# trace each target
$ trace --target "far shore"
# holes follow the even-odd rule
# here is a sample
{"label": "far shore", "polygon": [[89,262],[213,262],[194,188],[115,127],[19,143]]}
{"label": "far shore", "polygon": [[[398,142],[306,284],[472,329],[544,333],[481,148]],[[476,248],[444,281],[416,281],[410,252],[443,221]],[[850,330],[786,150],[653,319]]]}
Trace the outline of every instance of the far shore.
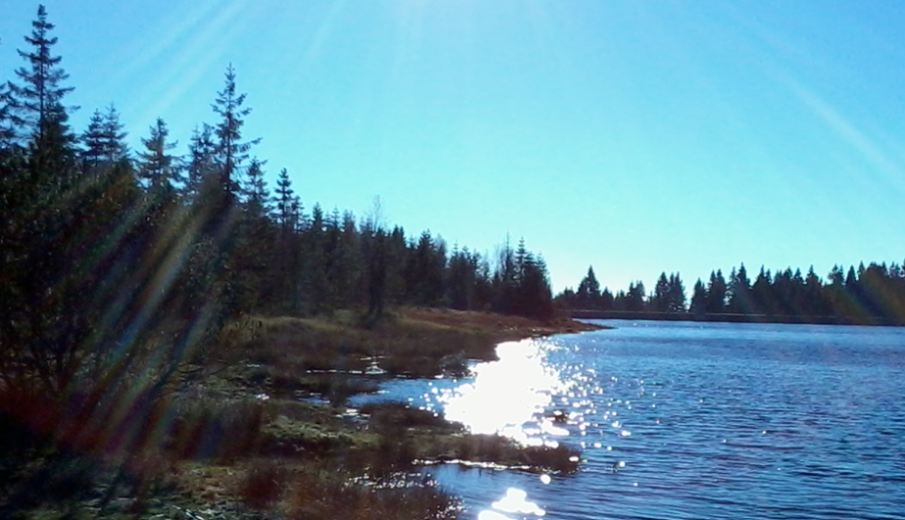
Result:
{"label": "far shore", "polygon": [[588,309],[573,309],[568,312],[571,318],[579,320],[631,320],[664,321],[713,322],[738,323],[766,323],[789,324],[836,325],[893,326],[903,326],[905,323],[876,317],[788,315],[749,314],[735,313],[716,313],[696,314],[688,312],[607,311]]}

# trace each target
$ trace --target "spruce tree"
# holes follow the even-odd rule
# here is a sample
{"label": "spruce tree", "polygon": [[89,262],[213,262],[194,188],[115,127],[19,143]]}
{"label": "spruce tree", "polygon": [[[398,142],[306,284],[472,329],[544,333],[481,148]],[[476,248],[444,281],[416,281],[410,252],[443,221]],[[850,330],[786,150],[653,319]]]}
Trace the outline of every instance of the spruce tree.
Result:
{"label": "spruce tree", "polygon": [[66,107],[63,100],[74,88],[62,86],[69,76],[60,65],[62,57],[53,55],[53,48],[59,39],[50,35],[55,26],[48,22],[46,8],[41,4],[38,9],[37,19],[32,22],[33,31],[24,39],[32,47],[27,51],[18,50],[19,55],[27,61],[27,66],[18,68],[15,72],[20,80],[19,84],[10,84],[13,103],[33,149],[32,158],[35,169],[44,174],[52,173],[57,176],[56,183],[65,182],[64,176],[71,173],[71,154],[75,139],[68,125],[68,112],[78,107]]}
{"label": "spruce tree", "polygon": [[694,285],[690,308],[690,312],[698,318],[703,317],[707,311],[707,292],[704,284],[699,277]]}
{"label": "spruce tree", "polygon": [[[399,303],[405,301],[406,293],[406,260],[408,255],[407,242],[403,228],[396,225],[387,237],[387,261],[386,298],[388,302]],[[359,294],[366,295],[368,291],[366,287],[362,287]],[[363,249],[364,241],[359,240],[359,250]],[[364,272],[359,279],[364,283]]]}
{"label": "spruce tree", "polygon": [[516,312],[521,315],[541,320],[547,320],[552,318],[554,313],[552,296],[546,264],[542,256],[536,256],[528,251],[524,264],[524,274],[519,286],[519,297],[516,307]]}
{"label": "spruce tree", "polygon": [[829,302],[824,291],[822,280],[817,275],[814,270],[813,266],[810,266],[806,276],[803,297],[803,306],[802,310],[806,315],[813,316],[818,316],[827,315],[831,312],[829,306]]}
{"label": "spruce tree", "polygon": [[169,131],[164,120],[158,118],[153,126],[149,128],[150,133],[149,137],[141,139],[144,150],[138,152],[138,175],[148,189],[153,192],[158,191],[168,191],[184,181],[180,171],[178,158],[169,153],[177,146],[178,142],[168,142]]}
{"label": "spruce tree", "polygon": [[10,152],[16,140],[16,118],[14,112],[14,99],[12,95],[12,89],[8,81],[4,81],[2,75],[0,75],[0,160]]}
{"label": "spruce tree", "polygon": [[308,312],[315,314],[329,310],[329,293],[330,289],[327,279],[326,239],[324,214],[319,204],[315,204],[312,210],[310,222],[303,235],[302,255],[303,287],[303,294],[306,300],[304,304]]}
{"label": "spruce tree", "polygon": [[600,307],[600,285],[597,279],[592,266],[589,266],[587,274],[580,282],[576,295],[576,302],[578,308],[587,309],[596,309]]}
{"label": "spruce tree", "polygon": [[707,294],[708,294],[707,309],[707,313],[724,313],[726,309],[726,299],[727,285],[720,269],[715,272],[711,271]]}
{"label": "spruce tree", "polygon": [[729,313],[749,313],[751,306],[750,297],[751,285],[743,262],[738,269],[733,269],[729,279],[727,292],[729,299],[727,308]]}
{"label": "spruce tree", "polygon": [[656,312],[669,312],[669,292],[670,286],[665,272],[662,272],[655,286],[654,293],[651,303],[652,310]]}
{"label": "spruce tree", "polygon": [[371,222],[366,228],[366,234],[362,234],[362,240],[367,245],[362,248],[365,255],[365,266],[368,303],[367,317],[372,322],[377,320],[383,315],[387,292],[386,288],[388,268],[388,233],[376,222]]}
{"label": "spruce tree", "polygon": [[102,168],[108,170],[115,165],[125,166],[124,162],[128,161],[128,147],[125,141],[127,133],[123,131],[123,125],[119,119],[119,114],[112,103],[104,113],[96,109],[91,117],[89,124],[81,139],[83,147],[81,154],[84,172],[98,174]]}
{"label": "spruce tree", "polygon": [[274,216],[278,228],[276,262],[275,260],[276,277],[279,283],[275,298],[286,311],[293,313],[298,312],[301,308],[302,289],[306,279],[302,271],[301,245],[299,233],[301,229],[302,211],[301,205],[292,188],[292,183],[287,171],[284,167],[278,177],[274,200],[275,207]]}
{"label": "spruce tree", "polygon": [[667,311],[675,313],[685,312],[685,289],[679,273],[674,273],[669,276],[668,282],[667,301]]}
{"label": "spruce tree", "polygon": [[246,180],[243,184],[242,189],[242,193],[248,215],[253,218],[265,218],[269,216],[272,209],[273,199],[269,192],[264,176],[263,165],[267,162],[259,160],[256,157],[251,159],[245,176]]}
{"label": "spruce tree", "polygon": [[73,88],[61,85],[69,77],[60,66],[61,58],[53,55],[52,50],[58,39],[49,36],[54,26],[48,22],[45,8],[40,6],[31,34],[24,39],[32,47],[27,51],[18,51],[27,64],[15,71],[21,83],[10,83],[5,102],[14,109],[12,120],[22,128],[18,135],[27,145],[26,163],[3,173],[5,197],[3,241],[6,294],[0,310],[6,318],[0,324],[0,341],[4,346],[4,356],[19,370],[34,371],[29,377],[38,378],[48,392],[62,392],[77,372],[78,346],[90,331],[90,319],[84,310],[85,286],[83,245],[77,240],[82,233],[75,210],[82,209],[71,195],[75,179],[74,137],[69,130],[67,109],[63,99]]}
{"label": "spruce tree", "polygon": [[113,104],[110,104],[103,115],[102,132],[102,139],[101,141],[104,153],[103,159],[110,164],[113,164],[128,160],[129,153],[129,149],[126,143],[127,132],[124,131],[124,126],[121,122],[119,113]]}
{"label": "spruce tree", "polygon": [[90,118],[86,131],[82,134],[81,141],[84,147],[81,154],[84,171],[92,171],[98,168],[105,155],[104,144],[104,120],[103,116],[99,110],[95,110]]}
{"label": "spruce tree", "polygon": [[246,175],[247,180],[242,184],[242,211],[235,228],[232,232],[236,235],[232,261],[233,267],[239,275],[235,281],[241,293],[241,298],[247,310],[261,309],[265,306],[271,308],[275,307],[273,300],[276,286],[273,282],[273,277],[267,274],[273,272],[271,266],[274,260],[272,255],[262,254],[262,251],[273,251],[276,240],[276,227],[270,219],[270,195],[264,180],[263,161],[252,157]]}
{"label": "spruce tree", "polygon": [[216,169],[214,161],[216,148],[213,127],[205,123],[200,128],[196,126],[193,131],[189,144],[189,153],[185,184],[183,189],[185,197],[194,202],[199,202],[205,186],[213,182],[216,174]]}
{"label": "spruce tree", "polygon": [[751,303],[753,312],[770,315],[772,314],[775,306],[773,302],[773,286],[772,276],[770,271],[761,266],[760,270],[751,288]]}
{"label": "spruce tree", "polygon": [[292,186],[291,180],[285,167],[280,173],[277,182],[277,187],[275,200],[276,206],[276,219],[281,229],[284,234],[289,234],[295,230],[299,225],[298,218],[298,213],[294,208],[296,200]]}
{"label": "spruce tree", "polygon": [[228,205],[234,201],[239,186],[238,175],[241,166],[248,157],[248,153],[253,145],[258,143],[261,139],[255,139],[248,141],[243,141],[242,129],[245,118],[251,113],[251,109],[244,106],[246,94],[237,92],[235,71],[230,63],[225,74],[225,82],[223,90],[219,91],[213,106],[214,112],[221,118],[215,129],[217,140],[216,158],[220,172],[219,179],[219,185]]}
{"label": "spruce tree", "polygon": [[639,281],[636,283],[630,283],[628,291],[626,304],[627,306],[626,310],[634,312],[640,312],[645,310],[646,302],[645,300],[646,296],[646,291],[643,282]]}

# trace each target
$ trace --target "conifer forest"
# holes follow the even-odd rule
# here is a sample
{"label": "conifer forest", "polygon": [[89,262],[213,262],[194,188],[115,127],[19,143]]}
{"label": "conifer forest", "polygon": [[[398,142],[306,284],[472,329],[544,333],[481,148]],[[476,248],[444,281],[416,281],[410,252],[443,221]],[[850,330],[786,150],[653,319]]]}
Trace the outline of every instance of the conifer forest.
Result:
{"label": "conifer forest", "polygon": [[382,221],[378,208],[365,218],[303,201],[304,186],[294,186],[285,168],[271,190],[264,179],[268,162],[254,155],[259,139],[244,135],[243,122],[254,114],[232,66],[226,69],[221,90],[212,94],[211,122],[200,123],[188,140],[184,155],[162,119],[152,120],[139,150],[130,150],[124,125],[114,105],[93,109],[87,129],[72,128],[67,97],[73,90],[46,10],[41,7],[21,53],[22,67],[0,73],[0,173],[2,269],[0,273],[0,306],[5,317],[0,327],[3,350],[0,371],[7,384],[34,382],[60,393],[86,370],[105,373],[138,364],[165,376],[186,353],[198,351],[231,320],[250,314],[313,315],[340,309],[360,309],[366,319],[377,319],[388,306],[411,305],[512,313],[543,319],[553,316],[551,292],[544,260],[519,242],[516,248],[506,242],[492,258],[448,243],[427,231],[414,235]]}

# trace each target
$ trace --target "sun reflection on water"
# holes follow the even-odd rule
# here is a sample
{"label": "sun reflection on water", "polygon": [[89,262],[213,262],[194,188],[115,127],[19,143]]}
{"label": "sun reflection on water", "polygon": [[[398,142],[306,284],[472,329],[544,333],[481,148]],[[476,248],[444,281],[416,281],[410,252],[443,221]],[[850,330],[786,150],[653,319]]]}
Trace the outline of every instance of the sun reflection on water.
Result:
{"label": "sun reflection on water", "polygon": [[539,507],[537,503],[527,500],[527,494],[524,490],[510,487],[507,491],[505,496],[498,501],[492,504],[492,509],[481,511],[478,515],[478,520],[511,520],[504,513],[526,515],[534,515],[540,517],[545,516],[546,512],[543,508]]}
{"label": "sun reflection on water", "polygon": [[442,405],[446,418],[464,424],[472,433],[505,435],[525,444],[557,444],[548,437],[569,435],[567,430],[555,425],[552,419],[543,417],[546,409],[552,403],[552,396],[565,393],[569,384],[563,381],[558,373],[544,362],[547,351],[556,346],[540,340],[525,340],[518,342],[501,343],[497,348],[498,361],[480,363],[473,368],[474,380],[457,387],[440,391],[437,399]]}

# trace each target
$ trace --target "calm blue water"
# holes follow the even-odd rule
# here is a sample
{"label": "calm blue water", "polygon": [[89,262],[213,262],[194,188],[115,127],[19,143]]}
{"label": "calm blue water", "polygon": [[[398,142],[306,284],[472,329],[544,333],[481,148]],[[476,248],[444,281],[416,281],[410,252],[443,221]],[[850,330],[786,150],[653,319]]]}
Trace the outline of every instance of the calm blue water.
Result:
{"label": "calm blue water", "polygon": [[[502,346],[505,352],[501,363],[477,366],[477,380],[398,381],[389,384],[385,397],[408,399],[419,406],[446,410],[478,430],[487,430],[496,418],[497,429],[533,442],[559,442],[583,448],[581,470],[576,474],[545,477],[512,470],[462,470],[453,465],[428,470],[451,491],[465,497],[465,517],[483,520],[520,519],[688,519],[711,518],[756,519],[905,519],[905,329],[754,324],[715,324],[609,321],[616,329]],[[566,426],[544,418],[556,409],[571,416]]]}

